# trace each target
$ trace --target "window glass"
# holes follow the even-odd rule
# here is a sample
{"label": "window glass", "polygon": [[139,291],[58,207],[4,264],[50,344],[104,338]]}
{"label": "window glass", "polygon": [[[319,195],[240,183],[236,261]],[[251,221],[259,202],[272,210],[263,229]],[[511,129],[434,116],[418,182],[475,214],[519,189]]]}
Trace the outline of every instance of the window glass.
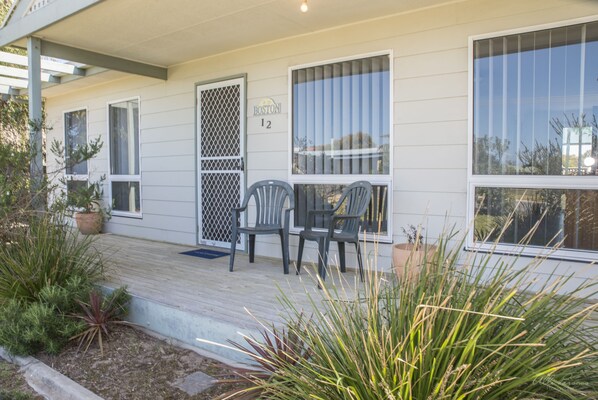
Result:
{"label": "window glass", "polygon": [[69,160],[69,154],[87,144],[87,125],[86,110],[82,110],[72,111],[64,114],[65,144],[65,149],[66,153],[65,157],[66,167],[66,174],[71,175],[88,175],[88,169],[87,160],[73,165]]}
{"label": "window glass", "polygon": [[474,45],[474,120],[473,173],[477,175],[566,175],[595,176],[598,154],[596,117],[598,113],[598,84],[595,73],[595,66],[598,61],[598,22],[497,38],[476,41]]}
{"label": "window glass", "polygon": [[[515,244],[525,241],[530,232],[534,232],[529,239],[529,244],[533,246],[554,246],[561,241],[564,249],[598,250],[598,221],[596,213],[598,209],[598,191],[588,190],[563,189],[483,188],[476,188],[477,212],[474,223],[474,233],[477,240],[489,239],[494,242],[499,236],[503,227],[508,226],[500,239],[500,243]],[[510,217],[513,221],[507,226]]]}
{"label": "window glass", "polygon": [[390,112],[389,104],[390,76],[388,56],[374,57],[294,70],[292,74],[293,90],[293,174],[389,174]]}
{"label": "window glass", "polygon": [[[333,206],[345,186],[356,180],[375,178],[376,184],[370,207],[362,224],[367,231],[387,235],[389,231],[387,199],[391,185],[390,167],[391,121],[390,92],[391,84],[390,57],[385,55],[342,61],[292,70],[292,154],[291,177],[296,192],[295,227],[304,226],[308,210]],[[317,226],[324,227],[326,221],[318,221]]]}
{"label": "window glass", "polygon": [[121,213],[141,213],[140,184],[139,128],[139,101],[135,99],[109,104],[110,159],[112,208],[115,216]]}
{"label": "window glass", "polygon": [[[308,210],[331,209],[337,204],[345,185],[307,184],[295,184],[295,205],[294,222],[295,226],[305,226],[305,225]],[[388,222],[387,218],[388,198],[387,185],[373,185],[373,192],[371,201],[368,209],[361,222],[361,230],[377,233],[384,235],[388,233]],[[319,228],[327,228],[329,221],[324,217],[319,214],[314,222],[313,226]]]}
{"label": "window glass", "polygon": [[138,124],[139,118],[138,100],[130,100],[109,105],[110,152],[111,150],[111,175],[139,175],[139,128]]}
{"label": "window glass", "polygon": [[112,182],[112,209],[114,210],[133,213],[138,213],[141,211],[140,196],[140,186],[139,182]]}
{"label": "window glass", "polygon": [[[481,241],[487,237],[505,244],[514,244],[529,240],[529,246],[546,247],[561,243],[562,249],[592,251],[598,251],[598,190],[597,166],[598,162],[598,82],[596,78],[596,66],[598,62],[598,22],[588,23],[475,41],[473,47],[474,64],[473,79],[473,149],[471,185],[478,213],[474,221],[474,241]],[[510,216],[514,219],[501,238],[497,237]]]}

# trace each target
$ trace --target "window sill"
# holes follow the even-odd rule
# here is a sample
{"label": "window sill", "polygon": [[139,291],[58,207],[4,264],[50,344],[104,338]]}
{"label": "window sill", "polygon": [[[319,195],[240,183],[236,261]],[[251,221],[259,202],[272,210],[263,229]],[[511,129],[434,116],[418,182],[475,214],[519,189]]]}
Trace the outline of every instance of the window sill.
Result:
{"label": "window sill", "polygon": [[112,217],[121,217],[125,218],[142,219],[143,217],[142,213],[137,213],[118,211],[112,211],[111,214]]}
{"label": "window sill", "polygon": [[[373,233],[367,233],[367,235],[360,234],[359,236],[360,242],[374,243],[391,244],[393,243],[392,237],[386,235],[384,236],[379,236]],[[297,228],[292,228],[288,231],[290,235],[298,236],[303,229]],[[324,230],[322,229],[313,229],[316,230]]]}
{"label": "window sill", "polygon": [[508,245],[504,244],[497,245],[489,244],[477,244],[467,244],[464,249],[469,252],[490,253],[502,256],[534,258],[543,258],[551,260],[584,263],[594,263],[598,255],[598,251],[565,249],[553,249],[548,247]]}

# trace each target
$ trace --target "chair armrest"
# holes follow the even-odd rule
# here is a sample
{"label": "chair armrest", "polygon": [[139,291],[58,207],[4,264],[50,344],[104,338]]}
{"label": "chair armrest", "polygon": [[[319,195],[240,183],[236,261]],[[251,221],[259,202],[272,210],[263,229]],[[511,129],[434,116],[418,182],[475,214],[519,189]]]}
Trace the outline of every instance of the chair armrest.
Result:
{"label": "chair armrest", "polygon": [[313,226],[314,217],[319,214],[322,215],[328,215],[326,214],[332,215],[334,214],[334,210],[309,210],[307,216],[306,224],[305,229],[307,230],[311,230]]}
{"label": "chair armrest", "polygon": [[336,222],[339,220],[351,220],[353,219],[360,220],[362,216],[360,215],[335,214],[332,217],[328,232],[329,237],[332,238],[335,230]]}

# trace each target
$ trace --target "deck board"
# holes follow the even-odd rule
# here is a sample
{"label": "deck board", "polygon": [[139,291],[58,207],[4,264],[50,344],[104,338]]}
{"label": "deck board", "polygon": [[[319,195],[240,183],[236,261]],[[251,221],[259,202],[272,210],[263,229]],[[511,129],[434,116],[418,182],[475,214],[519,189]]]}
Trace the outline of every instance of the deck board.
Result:
{"label": "deck board", "polygon": [[[229,256],[209,260],[180,254],[194,247],[125,237],[111,234],[104,234],[97,237],[94,244],[104,255],[108,263],[106,285],[114,288],[125,284],[133,295],[219,321],[236,324],[241,328],[258,326],[257,321],[279,323],[282,319],[281,290],[301,309],[308,313],[313,312],[310,299],[322,299],[314,278],[315,266],[304,266],[299,277],[294,272],[294,265],[290,266],[291,274],[283,275],[281,260],[258,257],[252,265],[244,253],[237,253],[234,272],[228,272]],[[340,297],[354,297],[357,278],[355,271],[350,270],[341,275],[335,266],[331,266],[326,281],[326,287],[342,287]]]}

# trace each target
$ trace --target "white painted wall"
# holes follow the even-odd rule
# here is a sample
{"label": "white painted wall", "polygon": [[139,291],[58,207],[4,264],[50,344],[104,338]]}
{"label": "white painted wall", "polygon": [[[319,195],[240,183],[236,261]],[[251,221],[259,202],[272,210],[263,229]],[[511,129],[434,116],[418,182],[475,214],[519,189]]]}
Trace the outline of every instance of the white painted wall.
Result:
{"label": "white painted wall", "polygon": [[[442,231],[446,219],[462,228],[465,224],[467,176],[467,141],[468,37],[476,35],[589,16],[598,14],[598,2],[591,0],[470,0],[375,20],[264,44],[171,67],[168,82],[134,76],[47,99],[48,120],[55,125],[50,137],[62,137],[62,111],[79,107],[88,107],[90,137],[101,135],[107,141],[106,103],[112,100],[140,96],[143,219],[115,217],[107,224],[108,231],[120,234],[192,245],[196,243],[195,170],[195,120],[194,101],[195,83],[247,73],[248,120],[247,125],[247,184],[266,178],[287,179],[289,166],[288,151],[288,67],[378,51],[391,50],[394,57],[394,125],[393,210],[392,221],[395,241],[402,241],[400,227],[410,224],[426,223],[428,237],[435,238]],[[273,128],[266,132],[259,125],[259,119],[252,116],[253,105],[265,96],[282,103],[283,114],[273,118]],[[277,238],[258,237],[257,252],[263,255],[281,255]],[[559,270],[576,272],[581,277],[597,277],[597,273],[581,264],[563,263]],[[105,150],[92,164],[91,170],[96,174],[107,173],[108,161]],[[386,269],[390,264],[390,245],[381,245],[377,266]],[[291,257],[295,258],[297,241],[295,236],[291,242]],[[315,251],[307,251],[306,260],[315,260]],[[354,257],[349,257],[349,265],[355,265]]]}

